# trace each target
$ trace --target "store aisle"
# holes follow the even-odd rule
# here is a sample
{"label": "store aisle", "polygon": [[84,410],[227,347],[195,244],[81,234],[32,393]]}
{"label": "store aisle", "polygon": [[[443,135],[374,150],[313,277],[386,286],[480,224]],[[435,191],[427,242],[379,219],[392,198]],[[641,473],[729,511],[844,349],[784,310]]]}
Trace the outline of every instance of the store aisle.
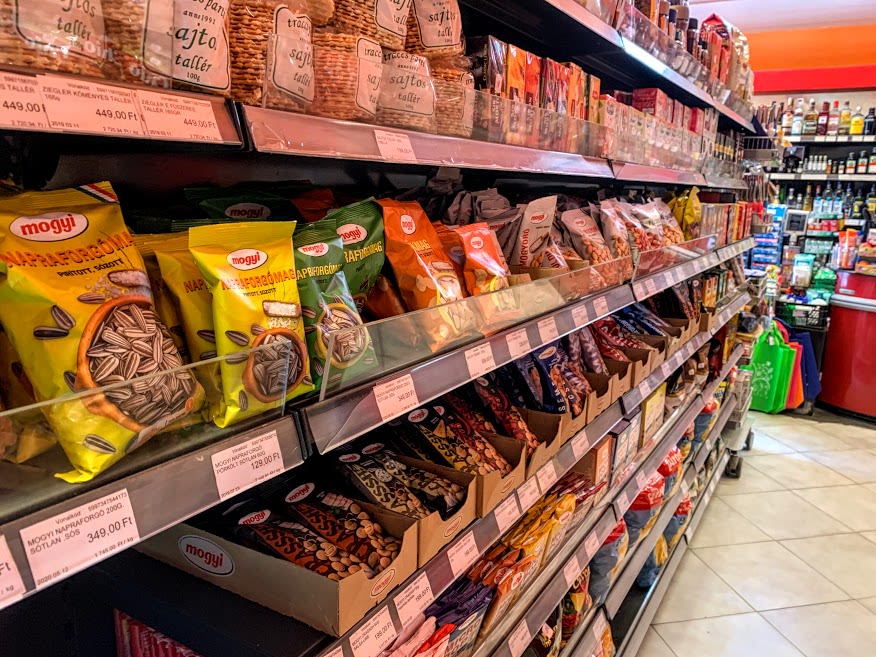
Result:
{"label": "store aisle", "polygon": [[817,410],[813,418],[756,414],[754,448],[746,454],[741,480],[723,479],[642,645],[637,657],[862,657],[872,654],[876,639],[876,427]]}

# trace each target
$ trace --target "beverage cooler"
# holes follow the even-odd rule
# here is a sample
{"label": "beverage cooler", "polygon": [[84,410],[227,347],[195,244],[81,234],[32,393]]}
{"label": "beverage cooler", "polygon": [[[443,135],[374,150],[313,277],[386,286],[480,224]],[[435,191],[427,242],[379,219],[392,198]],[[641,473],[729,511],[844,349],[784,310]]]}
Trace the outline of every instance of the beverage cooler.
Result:
{"label": "beverage cooler", "polygon": [[821,401],[835,408],[876,419],[876,351],[873,347],[876,343],[876,277],[847,272],[837,272],[836,292],[831,299],[831,317],[823,364]]}

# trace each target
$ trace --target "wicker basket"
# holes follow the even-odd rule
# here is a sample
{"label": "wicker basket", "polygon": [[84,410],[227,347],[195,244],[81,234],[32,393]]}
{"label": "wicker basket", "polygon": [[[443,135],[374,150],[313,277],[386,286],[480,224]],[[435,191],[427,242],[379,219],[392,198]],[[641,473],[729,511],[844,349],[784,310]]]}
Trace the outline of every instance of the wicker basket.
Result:
{"label": "wicker basket", "polygon": [[405,46],[408,16],[410,9],[411,0],[336,0],[334,16],[330,24],[339,33],[365,36],[392,50],[402,50]]}
{"label": "wicker basket", "polygon": [[[104,42],[105,26],[100,0],[93,0],[92,5],[96,10],[94,18],[82,10],[73,9],[62,16],[61,3],[51,4],[46,0],[31,0],[24,2],[13,0],[0,0],[0,64],[99,77],[105,77],[106,50]],[[88,31],[89,37],[72,40],[66,35],[59,32],[58,27],[60,21],[78,21]]]}
{"label": "wicker basket", "polygon": [[377,123],[385,125],[431,133],[435,133],[437,129],[435,112],[436,108],[436,100],[435,89],[428,61],[425,57],[404,52],[386,52],[384,58],[384,67],[377,113]]}
{"label": "wicker basket", "polygon": [[376,113],[383,71],[382,49],[376,41],[354,34],[341,34],[327,28],[315,30],[313,36],[314,56],[315,92],[314,101],[308,109],[308,113],[337,119],[371,121]]}
{"label": "wicker basket", "polygon": [[[459,7],[456,0],[414,0],[408,17],[407,34],[405,50],[434,59],[463,55],[465,46]],[[437,25],[429,21],[430,17],[437,15],[441,17]]]}
{"label": "wicker basket", "polygon": [[464,57],[451,58],[432,61],[432,73],[436,94],[436,117],[437,133],[444,135],[471,138],[473,129],[475,98],[474,83],[470,60]]}

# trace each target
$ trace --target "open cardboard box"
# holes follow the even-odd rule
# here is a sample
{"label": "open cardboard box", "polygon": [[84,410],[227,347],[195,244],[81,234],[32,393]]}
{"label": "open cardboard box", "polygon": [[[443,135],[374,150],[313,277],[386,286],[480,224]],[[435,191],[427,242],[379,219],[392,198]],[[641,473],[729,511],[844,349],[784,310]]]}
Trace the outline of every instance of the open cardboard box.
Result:
{"label": "open cardboard box", "polygon": [[630,360],[631,380],[631,387],[636,387],[649,375],[653,368],[654,363],[653,358],[655,354],[652,350],[633,348],[624,348],[622,350]]}
{"label": "open cardboard box", "polygon": [[632,387],[633,369],[632,363],[612,360],[606,358],[604,361],[611,376],[611,403],[618,399]]}
{"label": "open cardboard box", "polygon": [[716,309],[711,311],[703,311],[700,316],[699,330],[705,332],[714,332],[717,328],[717,318],[719,313]]}
{"label": "open cardboard box", "polygon": [[335,637],[341,636],[417,569],[417,523],[412,519],[363,502],[362,507],[381,524],[386,532],[402,540],[400,552],[387,568],[370,579],[361,571],[338,581],[334,581],[288,561],[256,551],[186,523],[181,523],[136,546],[142,552],[222,588],[305,623]]}
{"label": "open cardboard box", "polygon": [[593,496],[593,506],[597,505],[607,492],[612,468],[612,460],[614,449],[614,439],[609,433],[593,447],[573,466],[572,470],[581,474],[595,485],[604,484],[599,493]]}
{"label": "open cardboard box", "polygon": [[542,443],[527,460],[525,474],[525,479],[534,476],[539,469],[556,455],[562,443],[562,434],[567,417],[572,418],[569,414],[556,414],[523,408],[517,408],[518,411],[526,422],[529,428]]}
{"label": "open cardboard box", "polygon": [[654,350],[651,354],[651,371],[657,368],[665,361],[668,356],[668,346],[671,341],[671,338],[664,336],[637,335],[636,338],[654,348]]}
{"label": "open cardboard box", "polygon": [[466,500],[458,510],[444,521],[436,510],[425,518],[417,520],[418,530],[418,567],[422,567],[476,518],[477,502],[477,484],[475,475],[458,471],[453,468],[397,454],[398,461],[438,475],[455,483],[466,489]]}
{"label": "open cardboard box", "polygon": [[477,475],[477,517],[483,517],[493,509],[525,480],[526,472],[525,444],[520,441],[493,434],[484,434],[484,436],[495,448],[512,465],[512,471],[503,477],[500,472],[493,472],[483,475]]}
{"label": "open cardboard box", "polygon": [[590,384],[593,391],[588,397],[585,412],[587,418],[586,423],[588,424],[609,407],[614,400],[611,398],[612,392],[611,379],[610,375],[585,372],[584,376]]}

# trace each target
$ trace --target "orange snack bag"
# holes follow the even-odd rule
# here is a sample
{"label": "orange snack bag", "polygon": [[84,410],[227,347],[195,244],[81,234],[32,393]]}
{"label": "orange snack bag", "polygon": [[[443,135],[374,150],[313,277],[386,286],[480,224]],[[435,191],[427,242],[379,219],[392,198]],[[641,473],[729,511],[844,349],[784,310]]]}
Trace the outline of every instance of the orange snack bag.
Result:
{"label": "orange snack bag", "polygon": [[456,227],[452,230],[459,236],[464,255],[464,276],[466,287],[470,295],[477,295],[497,291],[508,287],[510,272],[495,234],[485,222]]}

